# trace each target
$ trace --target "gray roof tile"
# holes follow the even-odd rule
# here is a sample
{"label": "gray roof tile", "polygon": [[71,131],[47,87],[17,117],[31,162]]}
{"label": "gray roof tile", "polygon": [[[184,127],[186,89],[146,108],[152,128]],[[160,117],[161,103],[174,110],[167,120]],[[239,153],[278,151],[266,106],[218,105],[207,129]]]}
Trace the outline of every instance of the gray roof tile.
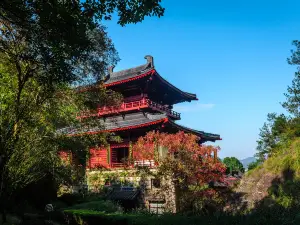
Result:
{"label": "gray roof tile", "polygon": [[140,194],[139,190],[114,190],[108,194],[107,199],[114,200],[134,200],[137,196],[138,198],[139,192]]}
{"label": "gray roof tile", "polygon": [[146,64],[132,68],[116,72],[114,72],[108,75],[107,79],[105,82],[105,84],[109,84],[114,82],[124,80],[140,75],[149,71],[154,68],[151,68],[150,64],[146,63],[148,64]]}
{"label": "gray roof tile", "polygon": [[112,131],[116,129],[125,128],[133,126],[137,126],[152,122],[153,122],[168,118],[169,124],[174,127],[185,132],[192,133],[200,137],[205,141],[211,141],[220,140],[220,136],[216,134],[207,133],[202,131],[195,130],[178,124],[171,120],[167,115],[163,113],[159,113],[153,114],[145,112],[135,112],[135,113],[113,116],[106,118],[99,118],[94,125],[95,126],[76,128],[72,127],[64,128],[58,131],[58,133],[72,135],[91,132],[99,132],[105,130]]}
{"label": "gray roof tile", "polygon": [[95,120],[95,124],[98,126],[88,127],[75,128],[71,127],[65,128],[59,130],[58,133],[62,134],[66,134],[70,135],[83,133],[90,132],[95,132],[103,130],[111,130],[133,126],[141,125],[147,123],[157,121],[168,117],[166,116],[168,115],[161,113],[154,114],[139,112],[135,113],[128,114],[113,116],[106,118],[101,118],[97,120]]}

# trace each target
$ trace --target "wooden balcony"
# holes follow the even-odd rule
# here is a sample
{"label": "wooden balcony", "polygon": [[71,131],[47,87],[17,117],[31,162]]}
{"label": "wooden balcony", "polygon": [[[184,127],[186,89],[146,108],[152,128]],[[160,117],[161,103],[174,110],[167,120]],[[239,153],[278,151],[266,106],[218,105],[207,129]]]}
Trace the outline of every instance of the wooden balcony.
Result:
{"label": "wooden balcony", "polygon": [[110,168],[121,168],[128,167],[132,168],[137,167],[145,167],[154,168],[156,166],[154,160],[142,160],[138,161],[134,161],[133,164],[134,165],[130,165],[123,163],[116,163],[112,162],[110,165]]}
{"label": "wooden balcony", "polygon": [[138,167],[142,167],[155,168],[156,166],[154,160],[141,160],[139,161],[134,161],[133,164],[129,165],[125,163],[113,162],[112,162],[109,164],[104,165],[99,163],[98,165],[96,164],[93,165],[93,167],[89,167],[88,165],[88,169],[92,169],[96,170],[100,168],[115,169],[133,168]]}
{"label": "wooden balcony", "polygon": [[84,112],[77,116],[77,119],[81,119],[89,117],[96,117],[96,116],[100,117],[104,115],[117,114],[123,112],[138,110],[145,108],[150,108],[161,112],[168,113],[166,114],[174,119],[180,119],[180,113],[178,113],[172,110],[167,107],[157,103],[145,98],[143,98],[140,100],[129,102],[124,102],[118,107],[106,107],[98,108],[96,111],[92,112],[93,111]]}
{"label": "wooden balcony", "polygon": [[110,168],[121,168],[128,167],[128,165],[124,163],[111,163],[110,166]]}
{"label": "wooden balcony", "polygon": [[153,160],[141,160],[139,161],[134,161],[134,166],[137,167],[147,167],[154,168],[155,166],[155,161]]}

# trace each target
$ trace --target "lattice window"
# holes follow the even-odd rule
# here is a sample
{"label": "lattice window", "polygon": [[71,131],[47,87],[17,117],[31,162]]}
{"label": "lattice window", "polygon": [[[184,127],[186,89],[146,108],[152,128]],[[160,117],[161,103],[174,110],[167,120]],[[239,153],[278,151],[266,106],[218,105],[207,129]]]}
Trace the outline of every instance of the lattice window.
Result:
{"label": "lattice window", "polygon": [[164,204],[164,202],[152,201],[150,201],[149,204],[149,212],[155,214],[163,214],[165,209]]}

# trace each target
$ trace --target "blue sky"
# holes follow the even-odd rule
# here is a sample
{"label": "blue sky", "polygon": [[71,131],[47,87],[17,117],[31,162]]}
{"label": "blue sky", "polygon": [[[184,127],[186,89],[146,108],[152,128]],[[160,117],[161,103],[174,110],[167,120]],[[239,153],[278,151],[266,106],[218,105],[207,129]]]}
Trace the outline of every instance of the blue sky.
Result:
{"label": "blue sky", "polygon": [[108,28],[108,32],[118,50],[121,60],[116,67],[115,71],[139,65],[145,62],[143,57],[148,54],[153,56],[156,69],[162,76],[182,90],[197,94],[199,101],[176,105],[175,109],[183,114],[180,123],[195,129],[220,134],[223,140],[216,143],[221,147],[220,157],[234,156],[240,159],[254,155],[259,131],[266,119],[267,112],[284,112],[279,102],[285,101],[283,93],[291,82],[296,68],[287,64],[286,59],[290,56],[291,41],[300,38],[300,18],[298,12],[300,1],[220,1],[184,0],[186,1],[163,0],[162,4],[166,9],[164,18],[147,18],[142,23],[123,27],[117,25],[115,20],[104,23]]}

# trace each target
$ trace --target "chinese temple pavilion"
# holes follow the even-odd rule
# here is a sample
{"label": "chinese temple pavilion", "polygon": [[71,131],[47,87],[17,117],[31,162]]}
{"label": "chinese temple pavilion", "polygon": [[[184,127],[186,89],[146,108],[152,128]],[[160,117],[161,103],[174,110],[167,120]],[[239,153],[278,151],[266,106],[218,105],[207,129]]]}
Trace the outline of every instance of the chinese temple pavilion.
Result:
{"label": "chinese temple pavilion", "polygon": [[[84,113],[80,114],[80,118],[93,116],[103,125],[101,128],[97,127],[78,130],[68,130],[68,135],[89,134],[94,134],[98,132],[113,132],[122,138],[123,143],[111,143],[107,148],[93,149],[90,150],[91,155],[88,163],[90,168],[101,166],[108,168],[119,168],[123,166],[122,160],[133,154],[130,147],[131,143],[136,141],[139,137],[144,136],[148,131],[157,130],[161,132],[174,133],[181,131],[194,134],[200,137],[200,144],[209,141],[221,140],[219,135],[191,129],[180,125],[175,122],[181,119],[180,113],[173,111],[173,105],[179,103],[197,100],[196,95],[181,90],[170,83],[161,76],[155,68],[152,56],[148,55],[144,57],[147,61],[145,64],[132,68],[116,72],[112,71],[114,67],[110,67],[109,72],[104,82],[105,88],[122,94],[124,99],[122,104],[118,107],[106,107],[98,108],[96,114]],[[84,90],[88,91],[89,87]],[[147,162],[150,166],[151,162]]]}

